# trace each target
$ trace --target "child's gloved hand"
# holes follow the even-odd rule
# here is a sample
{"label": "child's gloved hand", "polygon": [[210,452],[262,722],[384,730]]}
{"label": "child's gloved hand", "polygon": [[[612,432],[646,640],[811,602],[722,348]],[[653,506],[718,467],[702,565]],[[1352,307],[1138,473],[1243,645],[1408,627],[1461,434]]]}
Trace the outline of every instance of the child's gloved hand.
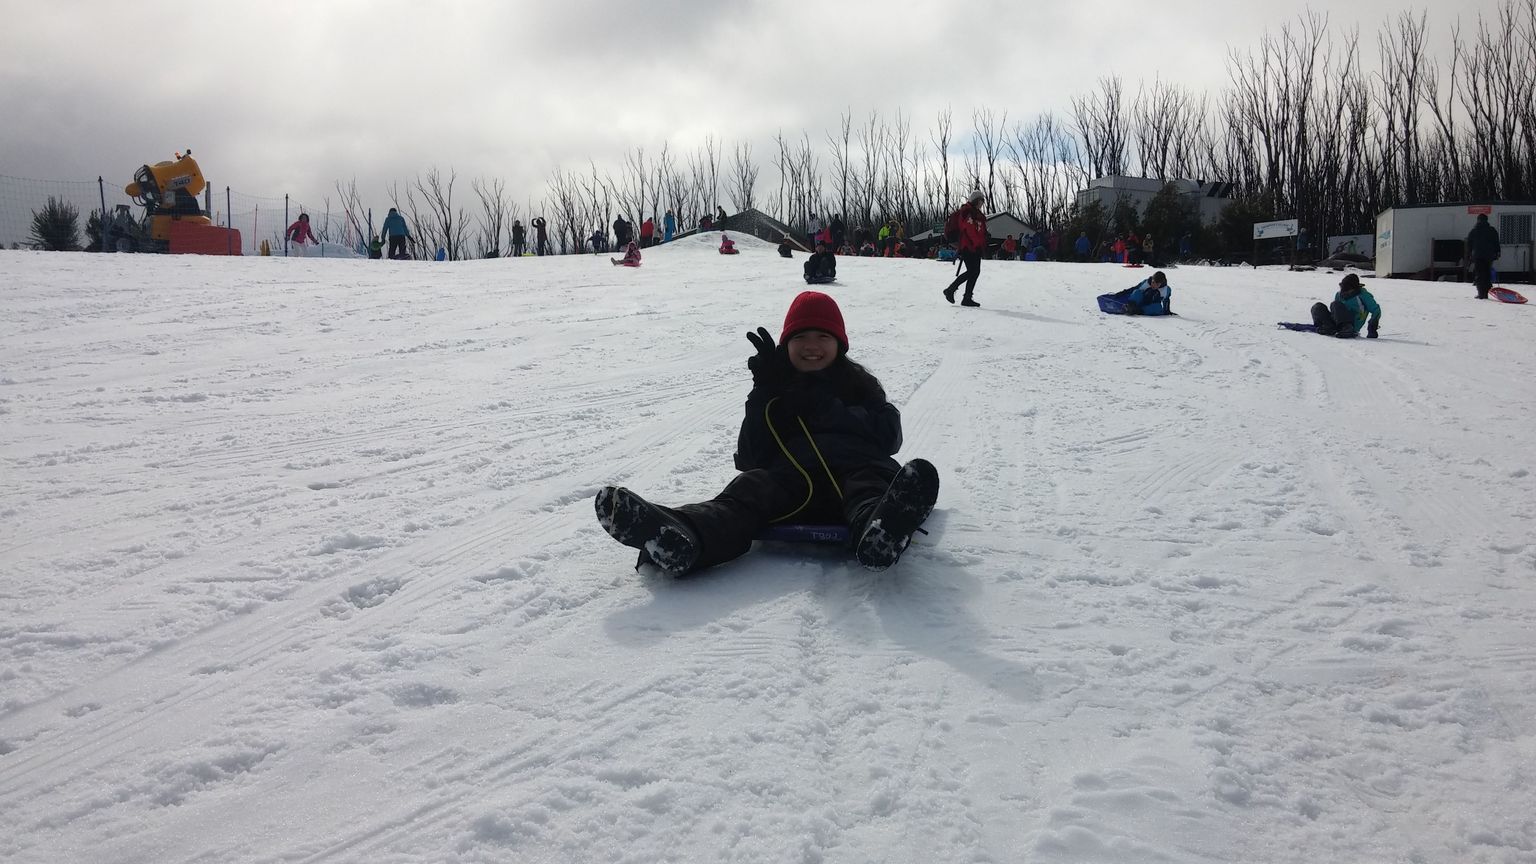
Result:
{"label": "child's gloved hand", "polygon": [[749,331],[746,336],[756,350],[755,354],[749,357],[747,365],[752,373],[754,387],[773,387],[783,382],[787,376],[785,366],[778,355],[773,337],[765,328],[759,327],[755,333]]}

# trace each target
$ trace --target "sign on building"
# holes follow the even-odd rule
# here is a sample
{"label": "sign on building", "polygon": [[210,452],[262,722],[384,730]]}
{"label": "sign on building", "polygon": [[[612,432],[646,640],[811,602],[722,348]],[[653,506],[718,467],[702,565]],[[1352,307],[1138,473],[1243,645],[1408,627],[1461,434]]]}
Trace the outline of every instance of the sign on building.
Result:
{"label": "sign on building", "polygon": [[1281,237],[1293,237],[1299,234],[1299,224],[1297,219],[1290,219],[1254,224],[1253,233],[1253,239],[1257,240]]}

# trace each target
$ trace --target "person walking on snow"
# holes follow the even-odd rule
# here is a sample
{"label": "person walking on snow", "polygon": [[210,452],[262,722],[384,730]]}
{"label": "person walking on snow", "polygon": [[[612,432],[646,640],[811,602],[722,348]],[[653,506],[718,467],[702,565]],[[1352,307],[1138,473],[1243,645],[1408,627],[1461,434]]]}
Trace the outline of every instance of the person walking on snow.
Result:
{"label": "person walking on snow", "polygon": [[973,294],[980,272],[982,255],[986,252],[988,235],[985,215],[981,209],[981,203],[985,201],[985,194],[978,189],[972,191],[963,205],[950,216],[946,223],[945,236],[956,244],[958,258],[965,268],[943,292],[944,298],[953,305],[955,294],[961,284],[966,285],[961,306],[980,307],[979,303],[974,300]]}
{"label": "person walking on snow", "polygon": [[319,243],[311,228],[308,215],[301,212],[296,221],[287,227],[286,236],[296,251],[297,257],[306,257],[309,243]]}
{"label": "person walking on snow", "polygon": [[624,487],[606,486],[595,495],[594,506],[599,524],[616,541],[640,552],[636,567],[649,562],[673,577],[685,576],[742,556],[765,528],[774,523],[810,522],[847,524],[854,558],[867,569],[882,570],[896,563],[935,505],[939,488],[938,472],[928,460],[914,459],[901,466],[892,457],[902,445],[901,414],[888,400],[878,379],[848,356],[848,340],[842,314],[832,297],[816,291],[804,291],[791,302],[777,345],[764,327],[746,335],[756,352],[747,360],[752,378],[735,457],[736,477],[712,500],[675,507],[657,506]]}
{"label": "person walking on snow", "polygon": [[1487,299],[1492,283],[1492,263],[1501,257],[1501,244],[1498,232],[1490,225],[1487,214],[1478,214],[1473,227],[1466,238],[1466,257],[1472,263],[1473,276],[1477,299]]}

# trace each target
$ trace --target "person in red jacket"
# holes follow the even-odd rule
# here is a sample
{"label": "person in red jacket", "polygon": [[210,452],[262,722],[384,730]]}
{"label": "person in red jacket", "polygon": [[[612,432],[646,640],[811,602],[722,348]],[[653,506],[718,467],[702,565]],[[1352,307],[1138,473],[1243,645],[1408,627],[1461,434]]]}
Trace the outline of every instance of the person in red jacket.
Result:
{"label": "person in red jacket", "polygon": [[978,189],[972,191],[963,205],[948,218],[945,229],[946,237],[956,244],[958,258],[964,265],[965,269],[943,292],[945,299],[953,305],[957,289],[963,282],[965,289],[961,306],[980,307],[973,297],[974,289],[980,273],[981,259],[987,248],[988,234],[985,214],[980,208],[985,199],[985,194]]}
{"label": "person in red jacket", "polygon": [[640,246],[643,248],[653,245],[653,239],[655,231],[655,224],[653,216],[645,219],[640,228]]}
{"label": "person in red jacket", "polygon": [[310,224],[307,213],[301,213],[296,221],[289,226],[286,232],[286,237],[292,245],[291,247],[300,258],[306,256],[308,244],[319,242],[313,233]]}

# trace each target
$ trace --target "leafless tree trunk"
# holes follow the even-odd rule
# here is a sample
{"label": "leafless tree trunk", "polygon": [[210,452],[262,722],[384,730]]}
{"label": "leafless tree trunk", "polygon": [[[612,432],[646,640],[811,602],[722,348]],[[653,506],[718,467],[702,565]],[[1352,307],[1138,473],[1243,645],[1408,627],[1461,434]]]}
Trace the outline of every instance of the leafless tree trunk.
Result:
{"label": "leafless tree trunk", "polygon": [[501,241],[503,232],[509,230],[511,222],[509,200],[506,194],[504,181],[494,178],[484,180],[478,179],[472,181],[472,188],[481,203],[482,211],[478,226],[478,257],[485,258],[502,257]]}
{"label": "leafless tree trunk", "polygon": [[737,213],[755,207],[755,187],[759,170],[752,160],[751,143],[737,144],[734,151],[727,192]]}

